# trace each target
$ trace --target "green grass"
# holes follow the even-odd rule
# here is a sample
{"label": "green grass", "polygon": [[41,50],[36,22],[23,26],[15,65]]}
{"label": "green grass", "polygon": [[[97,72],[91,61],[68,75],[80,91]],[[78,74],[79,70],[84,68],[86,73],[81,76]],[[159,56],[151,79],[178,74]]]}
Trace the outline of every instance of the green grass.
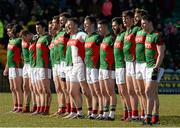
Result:
{"label": "green grass", "polygon": [[[64,119],[55,117],[51,118],[47,116],[32,116],[29,114],[19,114],[9,113],[12,107],[12,103],[11,94],[9,93],[0,93],[0,127],[51,127],[140,127],[143,125],[139,122],[124,122],[120,121],[120,118],[122,114],[122,105],[121,107],[119,96],[118,97],[118,104],[116,114],[116,120],[114,121],[101,121],[85,119]],[[180,128],[180,96],[178,95],[160,95],[160,117],[161,123],[160,127],[172,127],[179,126]],[[57,95],[53,94],[53,99],[51,107],[51,113],[55,112],[56,108],[57,110],[56,96]],[[86,105],[84,105],[83,109],[85,113],[87,112]]]}

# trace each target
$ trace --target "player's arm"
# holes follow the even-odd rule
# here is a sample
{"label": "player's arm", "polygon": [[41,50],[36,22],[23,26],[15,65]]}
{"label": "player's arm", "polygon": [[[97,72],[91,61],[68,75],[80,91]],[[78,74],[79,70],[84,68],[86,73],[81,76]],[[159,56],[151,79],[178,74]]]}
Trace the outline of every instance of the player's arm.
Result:
{"label": "player's arm", "polygon": [[157,45],[157,49],[158,55],[156,63],[155,68],[159,68],[160,67],[162,63],[164,58],[165,47],[164,43],[163,45]]}
{"label": "player's arm", "polygon": [[3,72],[3,75],[6,76],[8,75],[8,71],[9,69],[7,65],[7,63]]}

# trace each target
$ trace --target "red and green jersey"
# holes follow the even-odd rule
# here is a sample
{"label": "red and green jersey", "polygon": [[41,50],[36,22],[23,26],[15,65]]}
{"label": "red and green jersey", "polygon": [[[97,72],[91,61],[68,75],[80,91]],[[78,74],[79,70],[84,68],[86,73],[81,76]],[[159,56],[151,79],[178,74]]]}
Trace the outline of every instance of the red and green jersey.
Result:
{"label": "red and green jersey", "polygon": [[158,33],[152,32],[146,35],[145,44],[145,55],[147,66],[148,68],[153,67],[155,66],[158,55],[157,49],[157,45],[164,45],[164,41],[163,43],[162,39]]}
{"label": "red and green jersey", "polygon": [[54,38],[53,36],[50,44],[49,47],[50,55],[49,53],[51,64],[52,68],[53,67],[55,63],[54,62],[55,58],[54,60],[55,55],[53,54],[55,54],[54,49],[54,43],[56,36],[54,36]]}
{"label": "red and green jersey", "polygon": [[30,40],[29,52],[30,66],[32,67],[36,67],[36,44],[39,37],[38,35],[34,35],[31,41]]}
{"label": "red and green jersey", "polygon": [[115,68],[124,68],[125,66],[124,55],[123,51],[124,41],[123,43],[124,40],[125,32],[123,32],[119,33],[116,37],[116,39],[114,45],[114,56],[115,64]]}
{"label": "red and green jersey", "polygon": [[29,53],[30,65],[31,67],[35,67],[36,65],[36,42],[32,42],[29,47]]}
{"label": "red and green jersey", "polygon": [[37,42],[36,47],[36,67],[39,68],[48,68],[50,66],[49,55],[49,50],[48,46],[50,43],[50,37],[46,34],[41,36],[40,36]]}
{"label": "red and green jersey", "polygon": [[29,64],[30,63],[29,54],[29,44],[31,43],[24,40],[22,40],[22,50],[24,62],[24,64]]}
{"label": "red and green jersey", "polygon": [[87,36],[87,38],[85,40],[85,61],[86,67],[91,68],[99,68],[99,57],[100,45],[101,41],[102,41],[100,36],[98,34],[94,33],[90,34],[92,35]]}
{"label": "red and green jersey", "polygon": [[142,30],[138,31],[135,38],[136,46],[136,61],[137,63],[141,63],[145,62],[145,44],[146,32],[143,31],[145,30]]}
{"label": "red and green jersey", "polygon": [[108,35],[104,37],[100,46],[100,69],[105,69],[110,70],[114,69],[114,56],[113,52],[114,38],[110,33],[109,35]]}
{"label": "red and green jersey", "polygon": [[62,30],[58,32],[55,39],[54,44],[54,60],[55,58],[54,63],[57,64],[61,63],[61,61],[65,61],[65,57],[67,42],[69,39],[69,35],[63,30]]}
{"label": "red and green jersey", "polygon": [[73,42],[73,40],[71,35],[70,38],[67,43],[66,52],[65,58],[66,66],[72,66],[73,64],[72,60],[72,56],[71,45],[70,44],[72,40]]}
{"label": "red and green jersey", "polygon": [[9,41],[7,51],[7,66],[10,68],[20,68],[22,67],[21,52],[21,39],[19,38],[11,38],[13,39],[9,39]]}
{"label": "red and green jersey", "polygon": [[130,62],[135,61],[135,48],[136,46],[135,41],[135,37],[138,30],[139,32],[140,28],[141,27],[133,26],[129,29],[127,29],[125,34],[124,41],[124,45],[123,50],[125,58],[125,61]]}

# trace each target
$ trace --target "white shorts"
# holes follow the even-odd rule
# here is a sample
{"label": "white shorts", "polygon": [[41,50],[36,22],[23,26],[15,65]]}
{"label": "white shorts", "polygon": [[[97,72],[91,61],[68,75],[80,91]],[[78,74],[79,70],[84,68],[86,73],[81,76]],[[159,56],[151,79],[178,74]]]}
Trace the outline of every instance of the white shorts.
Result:
{"label": "white shorts", "polygon": [[76,63],[78,64],[74,64],[72,70],[70,78],[71,83],[72,82],[79,82],[87,80],[85,78],[85,67],[84,63]]}
{"label": "white shorts", "polygon": [[29,78],[30,76],[30,64],[24,64],[23,69],[23,78]]}
{"label": "white shorts", "polygon": [[62,78],[66,78],[66,73],[65,75],[66,70],[65,72],[66,65],[65,61],[61,61],[61,63],[57,66],[59,66],[58,69],[58,75]]}
{"label": "white shorts", "polygon": [[115,72],[116,84],[125,84],[126,83],[125,78],[125,68],[119,68],[115,69]]}
{"label": "white shorts", "polygon": [[[146,68],[146,80],[147,82],[150,81],[154,81],[152,80],[152,76],[153,70],[154,68]],[[159,84],[161,77],[162,77],[164,73],[164,69],[162,68],[160,68],[158,73],[157,76],[157,81]]]}
{"label": "white shorts", "polygon": [[140,80],[144,79],[145,81],[146,77],[145,79],[146,73],[146,63],[136,63],[136,71],[135,69],[136,73],[136,79],[140,79]]}
{"label": "white shorts", "polygon": [[58,69],[60,66],[60,64],[55,64],[53,68],[52,66],[52,70],[53,78],[58,76],[58,71],[60,71],[60,69]]}
{"label": "white shorts", "polygon": [[99,80],[105,80],[111,78],[111,79],[115,79],[115,71],[111,70],[101,69],[99,69]]}
{"label": "white shorts", "polygon": [[9,79],[13,79],[17,77],[22,76],[22,69],[20,68],[9,68],[9,73],[8,71],[9,77]]}
{"label": "white shorts", "polygon": [[51,69],[43,68],[36,68],[37,72],[37,79],[40,80],[47,79],[45,78],[51,79]]}
{"label": "white shorts", "polygon": [[72,68],[74,67],[70,66],[66,66],[65,69],[66,81],[70,81],[70,77],[72,73]]}
{"label": "white shorts", "polygon": [[36,84],[38,79],[37,70],[36,68],[30,68],[30,75],[31,73],[30,78],[31,82],[34,86]]}
{"label": "white shorts", "polygon": [[135,76],[136,75],[135,72],[135,62],[126,62],[126,76]]}
{"label": "white shorts", "polygon": [[86,75],[87,83],[89,84],[93,84],[97,82],[98,80],[99,82],[98,76],[99,78],[99,69],[93,68],[86,68]]}

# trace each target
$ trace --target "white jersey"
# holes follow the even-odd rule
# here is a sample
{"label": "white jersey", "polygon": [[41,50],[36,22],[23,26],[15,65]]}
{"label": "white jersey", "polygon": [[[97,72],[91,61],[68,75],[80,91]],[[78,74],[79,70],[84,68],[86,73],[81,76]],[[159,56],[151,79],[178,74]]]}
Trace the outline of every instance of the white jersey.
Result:
{"label": "white jersey", "polygon": [[85,53],[85,45],[84,47],[85,43],[85,39],[87,36],[88,35],[84,32],[80,31],[80,32],[75,33],[77,34],[72,35],[71,40],[72,38],[71,44],[70,42],[72,54],[72,60],[73,64],[82,63],[84,63]]}

